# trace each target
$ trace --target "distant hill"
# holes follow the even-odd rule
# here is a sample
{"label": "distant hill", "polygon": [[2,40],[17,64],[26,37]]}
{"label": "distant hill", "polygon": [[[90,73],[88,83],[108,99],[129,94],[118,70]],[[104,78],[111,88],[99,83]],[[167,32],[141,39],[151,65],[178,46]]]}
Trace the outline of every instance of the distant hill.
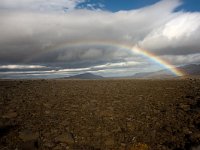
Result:
{"label": "distant hill", "polygon": [[130,77],[133,78],[158,78],[156,79],[163,78],[172,78],[176,76],[174,75],[169,71],[167,70],[160,70],[162,71],[151,72],[137,73],[134,75]]}
{"label": "distant hill", "polygon": [[192,75],[200,75],[200,64],[189,64],[191,65],[186,65],[178,68],[182,70],[185,72],[187,73],[185,74]]}
{"label": "distant hill", "polygon": [[[162,70],[154,72],[147,72],[137,73],[132,76],[120,77],[108,77],[111,79],[123,78],[138,79],[166,79],[173,78],[177,77],[168,70],[166,69],[164,70]],[[176,67],[180,70],[181,70],[186,73],[186,76],[200,76],[200,64],[192,64],[183,66],[179,67]],[[68,77],[65,77],[65,79],[103,79],[104,77],[90,73],[82,73],[84,74],[80,74]]]}
{"label": "distant hill", "polygon": [[[161,71],[151,72],[137,73],[129,78],[158,78],[156,79],[163,78],[172,78],[176,77],[176,76],[172,74],[169,70],[159,70]],[[182,67],[177,67],[177,69],[181,70],[186,73],[187,76],[193,76],[200,75],[200,64],[189,64],[191,65],[180,66]]]}
{"label": "distant hill", "polygon": [[104,77],[90,73],[82,73],[84,74],[80,74],[68,77],[65,77],[65,79],[103,79]]}

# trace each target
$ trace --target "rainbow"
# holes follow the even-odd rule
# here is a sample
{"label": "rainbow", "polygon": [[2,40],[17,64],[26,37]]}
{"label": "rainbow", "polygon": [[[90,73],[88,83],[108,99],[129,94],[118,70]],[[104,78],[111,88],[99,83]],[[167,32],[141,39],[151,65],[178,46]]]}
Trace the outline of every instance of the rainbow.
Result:
{"label": "rainbow", "polygon": [[136,45],[137,46],[134,46],[131,50],[146,57],[160,65],[169,70],[174,74],[177,76],[183,76],[186,74],[183,71],[178,69],[178,68],[171,64],[167,61],[163,59],[162,59],[153,53],[141,48],[142,47],[140,47]]}
{"label": "rainbow", "polygon": [[70,41],[62,43],[59,44],[55,46],[51,46],[45,49],[47,49],[47,50],[43,52],[50,52],[55,50],[59,50],[63,49],[67,47],[74,46],[92,45],[101,46],[111,46],[123,49],[127,49],[136,54],[141,55],[158,64],[164,68],[168,70],[174,74],[174,75],[179,76],[184,76],[185,74],[182,70],[176,69],[178,68],[171,64],[167,61],[157,56],[157,55],[142,48],[138,45],[131,46],[131,45],[118,42],[114,41],[104,40],[73,40],[75,41]]}

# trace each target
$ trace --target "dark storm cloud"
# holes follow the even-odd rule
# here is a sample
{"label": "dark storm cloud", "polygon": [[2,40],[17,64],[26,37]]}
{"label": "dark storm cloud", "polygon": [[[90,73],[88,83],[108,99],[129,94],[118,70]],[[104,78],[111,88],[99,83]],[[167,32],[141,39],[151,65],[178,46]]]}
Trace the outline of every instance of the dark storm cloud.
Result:
{"label": "dark storm cloud", "polygon": [[[96,66],[111,63],[121,63],[129,61],[144,62],[145,59],[134,54],[127,50],[116,47],[108,46],[99,46],[98,44],[90,46],[82,45],[67,45],[59,49],[59,45],[72,41],[103,41],[113,41],[133,45],[138,44],[142,47],[163,57],[169,60],[173,64],[184,64],[193,62],[193,57],[187,57],[193,55],[200,56],[200,13],[173,12],[174,9],[181,5],[180,0],[164,0],[154,5],[139,9],[130,11],[126,11],[112,12],[97,10],[75,9],[77,5],[83,1],[79,0],[73,1],[69,0],[67,4],[63,4],[62,0],[57,1],[53,0],[49,1],[57,8],[54,9],[45,5],[45,11],[36,11],[39,7],[40,1],[26,0],[2,0],[0,4],[0,64],[26,64],[39,63],[44,65],[55,66],[55,64],[64,64],[65,68],[75,67],[76,68]],[[29,6],[30,4],[34,4],[34,9],[21,9],[21,7]],[[58,9],[62,10],[62,6],[67,7],[70,11],[65,12],[56,10]],[[48,1],[42,0],[43,5]],[[15,8],[14,10],[10,8]]]}

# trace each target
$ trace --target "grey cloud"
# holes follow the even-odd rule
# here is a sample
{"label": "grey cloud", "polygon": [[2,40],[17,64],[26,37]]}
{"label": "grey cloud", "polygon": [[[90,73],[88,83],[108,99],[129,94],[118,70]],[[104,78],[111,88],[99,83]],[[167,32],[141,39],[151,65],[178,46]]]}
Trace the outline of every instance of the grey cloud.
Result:
{"label": "grey cloud", "polygon": [[[0,64],[6,64],[13,63],[20,64],[24,64],[39,63],[53,66],[59,66],[59,64],[63,67],[68,68],[72,67],[76,68],[83,67],[88,67],[110,63],[118,63],[130,60],[141,62],[148,61],[142,57],[136,55],[127,50],[111,46],[113,41],[120,43],[131,45],[139,44],[141,47],[146,48],[149,52],[153,52],[158,55],[163,56],[167,55],[174,59],[167,59],[173,64],[181,64],[181,61],[175,61],[181,54],[185,57],[200,54],[200,42],[200,13],[172,12],[175,8],[181,5],[181,1],[177,0],[164,0],[154,5],[139,9],[127,11],[111,12],[99,10],[100,11],[94,11],[83,9],[74,9],[82,0],[73,1],[73,4],[63,5],[62,0],[57,1],[53,0],[51,1],[69,8],[71,7],[73,10],[65,13],[58,11],[50,11],[40,12],[40,11],[17,9],[18,5],[15,2],[19,1],[25,5],[32,3],[38,4],[42,1],[46,4],[45,0],[38,1],[28,0],[25,3],[25,0],[5,0],[0,2],[0,8],[4,7],[4,9],[0,9]],[[96,41],[96,44],[88,46],[86,42],[81,45],[75,44],[79,41],[86,41],[91,42]],[[97,41],[110,41],[110,45],[101,46]],[[16,6],[16,10],[6,9],[6,6]],[[192,56],[187,59],[191,59],[190,64],[194,60]],[[200,60],[195,60],[196,62]]]}
{"label": "grey cloud", "polygon": [[17,9],[23,10],[21,9],[26,10],[43,11],[63,11],[63,9],[73,10],[74,9],[78,6],[77,5],[85,1],[86,0],[1,0],[0,5],[0,9],[6,9],[19,10]]}
{"label": "grey cloud", "polygon": [[174,55],[176,56],[170,55],[164,55],[163,57],[164,59],[170,61],[168,62],[173,62],[178,65],[192,64],[195,63],[193,64],[197,63],[197,65],[200,61],[200,53],[197,53],[197,54],[181,55]]}
{"label": "grey cloud", "polygon": [[[26,65],[27,66],[21,65],[5,65],[0,67],[3,68],[11,69],[9,70],[1,70],[0,68],[0,78],[28,78],[32,77],[37,78],[42,78],[46,77],[50,78],[54,77],[64,77],[76,74],[84,73],[85,72],[89,72],[106,76],[113,76],[113,72],[114,74],[115,72],[116,76],[123,76],[129,73],[132,75],[138,71],[141,70],[142,67],[147,68],[150,64],[146,62],[140,63],[142,62],[128,61],[129,62],[109,63],[106,64],[93,66],[85,68],[75,68],[67,69],[61,68],[61,65],[56,71],[54,67],[47,67],[36,65],[30,65],[32,66]],[[36,69],[29,70],[30,67]],[[152,67],[153,65],[151,64],[152,69],[156,69]]]}

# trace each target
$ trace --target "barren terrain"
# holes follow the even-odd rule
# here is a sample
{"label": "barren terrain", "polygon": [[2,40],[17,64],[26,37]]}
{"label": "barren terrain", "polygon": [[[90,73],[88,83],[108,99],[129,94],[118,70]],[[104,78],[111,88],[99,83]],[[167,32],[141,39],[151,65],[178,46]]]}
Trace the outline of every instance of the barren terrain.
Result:
{"label": "barren terrain", "polygon": [[108,149],[133,150],[191,150],[189,149],[197,150],[200,143],[200,80],[196,79],[166,80],[125,80],[0,80],[0,149],[4,150],[37,149],[52,149],[57,150],[62,149],[89,150],[87,149],[95,150],[99,149],[104,150]]}

